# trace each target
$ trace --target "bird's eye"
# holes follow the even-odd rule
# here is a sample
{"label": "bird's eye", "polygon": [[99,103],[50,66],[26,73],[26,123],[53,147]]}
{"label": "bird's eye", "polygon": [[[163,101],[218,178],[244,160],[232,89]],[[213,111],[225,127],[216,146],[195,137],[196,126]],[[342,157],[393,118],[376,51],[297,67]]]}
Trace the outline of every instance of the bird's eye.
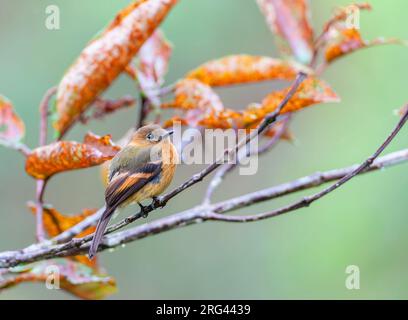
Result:
{"label": "bird's eye", "polygon": [[148,133],[146,136],[147,139],[149,140],[153,140],[154,136],[152,133]]}

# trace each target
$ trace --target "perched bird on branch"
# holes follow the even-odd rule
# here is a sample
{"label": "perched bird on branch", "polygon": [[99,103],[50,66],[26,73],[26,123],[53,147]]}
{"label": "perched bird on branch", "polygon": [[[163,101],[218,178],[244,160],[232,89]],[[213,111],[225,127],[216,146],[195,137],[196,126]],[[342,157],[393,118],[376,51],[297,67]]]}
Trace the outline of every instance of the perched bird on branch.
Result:
{"label": "perched bird on branch", "polygon": [[144,207],[140,202],[149,198],[154,198],[163,192],[172,181],[179,158],[175,147],[171,141],[169,136],[174,132],[165,130],[158,125],[147,125],[137,130],[133,135],[130,141],[112,160],[109,168],[108,179],[109,182],[105,192],[105,196],[106,208],[97,225],[89,251],[89,258],[92,259],[97,250],[109,221],[117,208],[126,206],[132,203],[138,203],[143,212]]}

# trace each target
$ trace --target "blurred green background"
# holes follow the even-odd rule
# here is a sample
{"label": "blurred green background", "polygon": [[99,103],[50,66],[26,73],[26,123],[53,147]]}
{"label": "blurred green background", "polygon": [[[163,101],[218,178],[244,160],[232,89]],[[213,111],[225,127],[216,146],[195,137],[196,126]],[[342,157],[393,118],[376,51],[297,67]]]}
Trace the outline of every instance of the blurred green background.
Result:
{"label": "blurred green background", "polygon": [[[408,297],[408,234],[406,230],[408,219],[406,192],[408,185],[407,164],[356,178],[342,188],[307,208],[270,220],[249,224],[206,223],[165,233],[136,242],[114,251],[101,253],[101,261],[109,273],[117,279],[119,292],[110,298],[139,299],[143,298],[190,299],[219,298],[279,299],[292,298],[388,299]],[[260,159],[260,170],[257,175],[243,178],[236,174],[230,176],[214,198],[221,199],[246,193],[315,172],[350,165],[361,161],[375,150],[398,120],[393,111],[407,102],[406,79],[408,48],[396,46],[384,46],[361,51],[335,63],[323,76],[343,99],[341,103],[314,106],[296,115],[292,128],[297,139],[295,144],[282,143],[269,154]],[[35,146],[38,139],[38,104],[46,89],[56,84],[87,42],[127,4],[127,0],[43,0],[0,0],[0,92],[11,99],[27,127],[26,141],[29,146]],[[273,39],[254,0],[181,0],[163,24],[163,30],[175,46],[167,82],[171,83],[202,62],[229,54],[244,53],[278,56]],[[34,181],[24,173],[23,157],[14,151],[1,148],[1,167],[0,251],[21,248],[34,241],[34,217],[26,208],[26,202],[34,198]],[[99,207],[103,202],[103,186],[100,182],[98,167],[55,176],[50,183],[45,199],[62,212],[74,213],[85,207]],[[362,34],[369,40],[379,36],[408,39],[406,15],[408,4],[405,0],[371,0],[375,11],[361,15]],[[99,122],[91,122],[88,127],[78,126],[69,134],[69,139],[81,139],[87,130],[100,134],[112,133],[114,139],[120,138],[135,121],[137,112],[134,108],[117,113]],[[277,85],[271,82],[241,87],[218,90],[226,105],[241,108],[253,101],[258,101]],[[0,294],[0,299],[72,299],[70,295],[61,290],[47,290],[43,284],[23,284]],[[178,212],[200,202],[205,188],[204,182],[177,197],[164,209],[151,214],[148,220]],[[312,0],[313,25],[319,30],[335,6],[350,3],[342,0]],[[49,31],[44,26],[46,5],[58,4],[61,14],[61,30]],[[112,97],[138,93],[130,80],[123,75],[104,96]],[[348,265],[360,266],[361,290],[347,290],[345,286],[345,270]],[[314,191],[307,192],[242,210],[246,214],[261,212],[289,202]],[[184,165],[179,167],[175,186],[201,167]],[[404,129],[386,152],[406,147],[407,129]]]}

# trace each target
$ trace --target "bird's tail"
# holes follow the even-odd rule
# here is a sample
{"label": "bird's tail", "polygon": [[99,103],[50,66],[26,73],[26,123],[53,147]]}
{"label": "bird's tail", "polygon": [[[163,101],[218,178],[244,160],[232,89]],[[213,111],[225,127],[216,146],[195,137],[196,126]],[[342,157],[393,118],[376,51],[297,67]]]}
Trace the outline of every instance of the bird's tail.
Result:
{"label": "bird's tail", "polygon": [[89,253],[88,252],[89,259],[92,259],[95,255],[97,251],[107,226],[111,218],[113,213],[115,210],[115,208],[108,208],[110,207],[106,208],[99,221],[97,225],[95,233],[90,246]]}

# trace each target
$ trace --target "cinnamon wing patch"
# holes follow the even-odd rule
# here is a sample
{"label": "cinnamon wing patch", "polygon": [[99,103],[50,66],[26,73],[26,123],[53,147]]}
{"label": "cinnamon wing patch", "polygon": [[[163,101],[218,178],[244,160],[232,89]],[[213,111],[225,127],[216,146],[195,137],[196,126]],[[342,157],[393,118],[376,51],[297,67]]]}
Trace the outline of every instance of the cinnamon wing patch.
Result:
{"label": "cinnamon wing patch", "polygon": [[150,162],[132,171],[127,171],[120,173],[113,177],[106,190],[105,195],[105,199],[107,207],[112,208],[116,208],[124,202],[131,196],[143,188],[146,184],[150,182],[159,176],[162,170],[162,163],[160,162],[155,163]]}

